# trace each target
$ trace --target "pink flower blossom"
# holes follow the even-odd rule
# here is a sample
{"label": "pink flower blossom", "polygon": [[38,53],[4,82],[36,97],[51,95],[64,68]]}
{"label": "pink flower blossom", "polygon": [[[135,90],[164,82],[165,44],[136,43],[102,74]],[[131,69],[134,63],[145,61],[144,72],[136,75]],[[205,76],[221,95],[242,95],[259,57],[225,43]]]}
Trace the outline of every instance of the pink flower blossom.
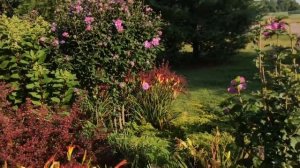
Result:
{"label": "pink flower blossom", "polygon": [[83,9],[81,5],[79,4],[78,3],[75,7],[75,13],[79,14],[80,13],[84,10]]}
{"label": "pink flower blossom", "polygon": [[87,25],[85,30],[87,31],[91,31],[92,30],[92,26],[89,24]]}
{"label": "pink flower blossom", "polygon": [[124,88],[126,85],[126,83],[124,82],[120,82],[119,85],[120,88]]}
{"label": "pink flower blossom", "polygon": [[84,18],[86,19],[84,20],[87,25],[90,25],[93,21],[94,23],[94,18],[92,17],[88,16]]}
{"label": "pink flower blossom", "polygon": [[135,62],[133,61],[131,61],[129,62],[132,67],[136,66],[135,65]]}
{"label": "pink flower blossom", "polygon": [[116,28],[118,32],[123,32],[124,30],[122,23],[123,25],[123,21],[122,20],[118,18],[118,19],[113,21]]}
{"label": "pink flower blossom", "polygon": [[150,7],[148,5],[145,9],[146,12],[148,13],[153,11],[154,10]]}
{"label": "pink flower blossom", "polygon": [[147,91],[150,87],[149,83],[148,83],[144,81],[142,83],[142,89],[146,91],[146,89]]}
{"label": "pink flower blossom", "polygon": [[116,27],[121,26],[122,26],[123,21],[122,20],[118,18],[117,20],[114,20],[114,23]]}
{"label": "pink flower blossom", "polygon": [[46,39],[46,37],[40,37],[39,40],[40,43],[45,43]]}
{"label": "pink flower blossom", "polygon": [[58,43],[62,44],[65,44],[65,40],[62,40]]}
{"label": "pink flower blossom", "polygon": [[161,36],[162,35],[162,31],[158,31],[158,35]]}
{"label": "pink flower blossom", "polygon": [[158,37],[156,37],[152,39],[151,44],[154,46],[158,46],[160,42],[161,39]]}
{"label": "pink flower blossom", "polygon": [[68,32],[64,32],[63,31],[62,36],[68,38],[69,37],[69,33]]}
{"label": "pink flower blossom", "polygon": [[58,39],[54,39],[52,43],[53,46],[56,47],[59,45],[59,40]]}
{"label": "pink flower blossom", "polygon": [[144,43],[144,47],[148,49],[152,48],[152,43],[148,41],[145,41]]}
{"label": "pink flower blossom", "polygon": [[51,31],[54,32],[56,31],[57,24],[56,23],[52,23],[51,26]]}

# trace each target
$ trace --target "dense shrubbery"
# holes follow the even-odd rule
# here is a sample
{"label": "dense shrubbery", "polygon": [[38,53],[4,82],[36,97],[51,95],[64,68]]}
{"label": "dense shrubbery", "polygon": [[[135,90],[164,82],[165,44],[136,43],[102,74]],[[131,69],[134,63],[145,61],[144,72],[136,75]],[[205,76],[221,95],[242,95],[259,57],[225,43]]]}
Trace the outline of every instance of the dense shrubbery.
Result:
{"label": "dense shrubbery", "polygon": [[[83,118],[78,104],[74,104],[69,113],[61,108],[58,112],[51,111],[46,107],[35,107],[28,98],[26,103],[16,110],[13,110],[12,106],[7,102],[6,98],[12,90],[5,84],[1,83],[1,93],[0,126],[1,130],[0,135],[0,157],[1,163],[5,161],[11,166],[26,166],[34,167],[38,165],[43,165],[50,157],[55,155],[55,159],[64,159],[66,147],[70,145],[77,145],[77,152],[83,154],[85,148],[91,152],[91,141],[82,136],[83,121],[79,118]],[[62,114],[63,112],[67,114]]]}
{"label": "dense shrubbery", "polygon": [[10,96],[10,100],[15,104],[19,104],[25,101],[26,98],[30,98],[35,105],[47,104],[67,104],[71,101],[73,94],[73,89],[78,83],[75,75],[71,74],[69,71],[60,69],[49,69],[49,58],[54,56],[50,54],[50,42],[52,38],[49,33],[50,25],[40,17],[34,18],[25,18],[21,19],[16,17],[9,18],[4,15],[0,17],[0,52],[1,56],[0,73],[1,71],[0,79],[5,81],[11,84],[14,90]]}
{"label": "dense shrubbery", "polygon": [[148,70],[153,67],[156,56],[162,49],[160,36],[161,32],[160,28],[162,24],[160,16],[156,15],[148,8],[143,6],[141,1],[118,2],[108,1],[77,1],[63,5],[57,11],[56,22],[52,24],[52,30],[57,39],[58,47],[62,57],[55,59],[57,67],[69,67],[77,76],[80,81],[82,87],[91,91],[94,86],[102,84],[108,85],[110,90],[114,90],[116,95],[130,85],[128,79],[143,70]]}

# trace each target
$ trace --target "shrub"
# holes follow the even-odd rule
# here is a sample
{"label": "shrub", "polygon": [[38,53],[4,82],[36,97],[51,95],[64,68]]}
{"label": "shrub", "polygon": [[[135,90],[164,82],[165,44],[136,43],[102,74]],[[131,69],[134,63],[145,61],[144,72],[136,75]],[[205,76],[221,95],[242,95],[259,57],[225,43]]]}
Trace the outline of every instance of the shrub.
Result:
{"label": "shrub", "polygon": [[176,73],[171,72],[167,64],[165,64],[158,68],[156,68],[150,71],[140,73],[140,84],[137,89],[138,91],[136,95],[131,99],[133,104],[133,114],[134,118],[138,121],[145,121],[150,123],[156,128],[162,129],[168,124],[170,120],[175,115],[172,115],[171,110],[172,103],[175,99],[179,93],[183,91],[185,84],[185,80],[181,76],[174,74]]}
{"label": "shrub", "polygon": [[57,39],[60,43],[58,47],[60,54],[64,57],[55,57],[57,67],[69,67],[77,76],[80,81],[82,87],[92,91],[94,86],[101,84],[107,84],[113,95],[117,97],[125,88],[129,86],[127,78],[143,70],[147,70],[153,67],[156,56],[163,48],[160,42],[160,27],[162,24],[161,17],[144,7],[141,1],[110,1],[106,0],[102,1],[98,0],[94,1],[82,0],[61,5],[57,10],[56,17],[56,22],[52,24],[52,30]]}
{"label": "shrub", "polygon": [[[261,81],[261,90],[257,91],[253,96],[255,98],[245,98],[239,90],[236,92],[230,92],[235,95],[223,105],[227,105],[226,112],[233,118],[232,122],[235,128],[236,143],[244,152],[240,163],[247,164],[255,164],[264,167],[299,167],[300,163],[300,131],[299,127],[300,105],[299,65],[296,60],[299,53],[295,49],[293,40],[294,36],[286,32],[286,26],[281,20],[275,19],[266,24],[258,26],[255,32],[258,46],[257,48],[258,54],[256,61],[259,72],[259,77]],[[281,34],[289,35],[292,46],[288,47],[280,46],[278,42]],[[262,39],[274,36],[277,38],[276,42],[266,45],[267,49],[262,46]],[[236,83],[237,88],[244,88],[239,86],[246,81],[240,77],[236,80],[230,83]]]}
{"label": "shrub", "polygon": [[77,85],[76,76],[65,70],[57,69],[51,70],[48,61],[50,56],[51,50],[49,42],[52,38],[49,34],[50,25],[40,17],[34,18],[21,18],[15,17],[9,18],[5,16],[0,16],[0,61],[1,59],[0,70],[1,74],[0,79],[11,84],[14,90],[10,95],[10,100],[15,104],[19,104],[25,101],[26,98],[31,98],[33,103],[36,105],[47,104],[68,104],[72,98],[73,94],[73,88]]}
{"label": "shrub", "polygon": [[50,111],[45,107],[34,107],[29,99],[28,102],[15,111],[11,110],[5,113],[1,111],[0,116],[0,161],[6,161],[13,167],[17,166],[36,167],[40,167],[52,156],[63,161],[66,147],[70,145],[76,145],[78,148],[77,152],[83,154],[83,148],[91,152],[91,142],[80,134],[82,130],[82,123],[80,119],[81,115],[79,105],[74,104],[69,114],[65,115],[59,114],[52,112],[50,115]]}
{"label": "shrub", "polygon": [[114,133],[110,135],[108,139],[109,143],[116,151],[121,153],[125,158],[129,160],[132,167],[137,167],[158,166],[169,167],[175,166],[175,159],[172,154],[170,149],[171,143],[167,139],[161,138],[158,135],[159,132],[150,124],[146,124],[139,126],[137,124],[133,123],[128,125],[128,128],[122,133]]}

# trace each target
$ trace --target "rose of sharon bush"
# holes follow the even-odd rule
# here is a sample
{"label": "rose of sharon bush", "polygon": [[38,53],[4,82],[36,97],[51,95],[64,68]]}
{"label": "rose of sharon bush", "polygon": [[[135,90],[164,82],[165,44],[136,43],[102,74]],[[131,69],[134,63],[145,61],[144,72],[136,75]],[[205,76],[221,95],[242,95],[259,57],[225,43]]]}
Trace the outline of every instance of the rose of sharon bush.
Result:
{"label": "rose of sharon bush", "polygon": [[[160,17],[151,11],[145,11],[142,2],[138,1],[134,2],[97,0],[92,1],[88,0],[82,0],[73,2],[60,7],[57,11],[56,21],[52,25],[51,29],[58,41],[64,40],[66,43],[60,43],[58,52],[63,56],[55,60],[57,66],[66,67],[71,67],[81,81],[81,85],[90,90],[96,85],[107,84],[112,88],[120,88],[120,83],[125,82],[125,86],[128,75],[133,76],[139,72],[148,70],[152,68],[156,57],[163,48],[160,39],[162,22]],[[66,60],[64,59],[66,55],[71,59]],[[145,41],[149,42],[145,46]],[[67,63],[72,66],[66,66]],[[56,41],[55,46],[58,45]]]}

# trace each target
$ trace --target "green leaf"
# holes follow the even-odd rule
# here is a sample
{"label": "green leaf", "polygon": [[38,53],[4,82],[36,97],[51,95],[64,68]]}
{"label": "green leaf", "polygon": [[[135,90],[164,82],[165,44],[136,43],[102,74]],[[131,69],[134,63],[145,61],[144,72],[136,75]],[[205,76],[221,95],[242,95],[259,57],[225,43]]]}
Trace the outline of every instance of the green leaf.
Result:
{"label": "green leaf", "polygon": [[29,64],[29,62],[25,60],[21,60],[20,63],[27,65]]}
{"label": "green leaf", "polygon": [[37,53],[38,59],[38,63],[42,64],[42,62],[43,64],[46,58],[46,54],[44,50],[39,50]]}
{"label": "green leaf", "polygon": [[35,105],[40,105],[38,106],[42,105],[40,101],[31,100],[33,101],[31,102]]}
{"label": "green leaf", "polygon": [[5,69],[7,66],[9,62],[10,61],[5,60],[7,61],[3,61],[0,65],[0,69]]}
{"label": "green leaf", "polygon": [[19,74],[15,73],[16,74],[12,74],[11,77],[11,78],[16,79],[20,79],[20,78]]}
{"label": "green leaf", "polygon": [[52,102],[56,103],[60,103],[60,99],[56,97],[52,97],[51,100]]}
{"label": "green leaf", "polygon": [[29,92],[29,94],[35,98],[40,99],[41,99],[41,95],[40,95],[36,92]]}
{"label": "green leaf", "polygon": [[62,88],[63,86],[63,84],[54,84],[53,87],[56,88]]}
{"label": "green leaf", "polygon": [[26,87],[27,89],[31,89],[35,87],[35,86],[32,82],[31,84],[27,84]]}

